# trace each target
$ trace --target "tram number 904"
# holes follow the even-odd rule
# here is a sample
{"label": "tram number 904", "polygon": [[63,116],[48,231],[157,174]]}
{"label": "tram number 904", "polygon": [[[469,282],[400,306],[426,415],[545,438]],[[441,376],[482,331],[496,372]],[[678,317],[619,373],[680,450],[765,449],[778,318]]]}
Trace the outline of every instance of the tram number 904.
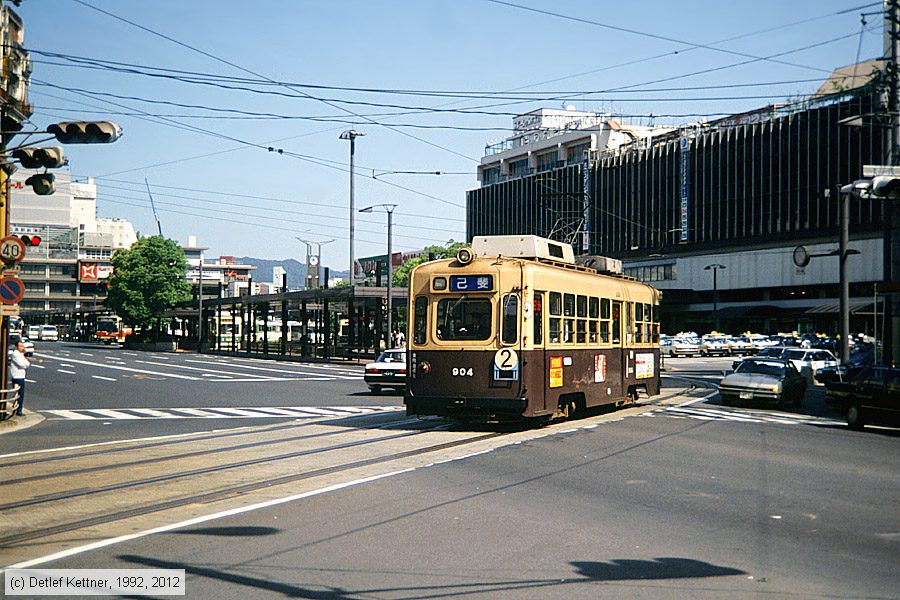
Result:
{"label": "tram number 904", "polygon": [[454,367],[451,371],[452,376],[457,377],[472,377],[474,374],[474,369],[470,367],[471,368],[460,368]]}

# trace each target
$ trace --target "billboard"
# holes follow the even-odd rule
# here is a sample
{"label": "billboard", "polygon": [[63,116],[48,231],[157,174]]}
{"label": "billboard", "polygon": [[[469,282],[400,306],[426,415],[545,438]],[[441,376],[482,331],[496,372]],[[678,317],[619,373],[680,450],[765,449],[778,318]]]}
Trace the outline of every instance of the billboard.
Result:
{"label": "billboard", "polygon": [[113,272],[113,265],[84,262],[79,262],[79,281],[84,282],[96,282],[108,279]]}

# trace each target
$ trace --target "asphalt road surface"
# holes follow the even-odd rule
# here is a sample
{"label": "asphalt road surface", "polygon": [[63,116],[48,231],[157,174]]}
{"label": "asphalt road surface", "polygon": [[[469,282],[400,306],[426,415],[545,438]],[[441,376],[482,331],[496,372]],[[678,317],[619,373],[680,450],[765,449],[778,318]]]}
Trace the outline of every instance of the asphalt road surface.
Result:
{"label": "asphalt road surface", "polygon": [[[287,420],[217,419],[218,431],[190,431],[164,439],[125,441],[2,455],[4,479],[0,486],[0,558],[4,564],[48,568],[186,568],[188,598],[680,598],[896,598],[900,583],[895,563],[900,551],[898,432],[891,429],[849,430],[822,405],[820,388],[811,389],[802,407],[787,411],[757,406],[722,406],[710,386],[730,359],[678,359],[667,363],[667,384],[663,394],[643,405],[524,431],[466,430],[439,419],[407,419],[399,410]],[[95,420],[109,429],[134,420]],[[184,368],[153,365],[160,372],[183,373]],[[146,421],[176,423],[184,419],[156,419]],[[277,382],[231,382],[272,386]],[[363,393],[359,407],[374,398]],[[48,419],[33,431],[56,424]],[[346,406],[358,399],[351,391]]]}

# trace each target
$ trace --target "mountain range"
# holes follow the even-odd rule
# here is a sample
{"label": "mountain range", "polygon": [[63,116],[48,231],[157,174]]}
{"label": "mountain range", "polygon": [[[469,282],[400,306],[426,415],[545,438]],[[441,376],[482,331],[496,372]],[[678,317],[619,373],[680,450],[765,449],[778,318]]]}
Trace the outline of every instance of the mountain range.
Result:
{"label": "mountain range", "polygon": [[[293,259],[274,260],[249,257],[236,257],[238,264],[252,265],[257,268],[252,273],[254,282],[272,282],[274,267],[279,266],[285,269],[287,276],[289,289],[297,289],[305,287],[306,277],[306,263]],[[331,270],[330,278],[346,278],[347,272]]]}

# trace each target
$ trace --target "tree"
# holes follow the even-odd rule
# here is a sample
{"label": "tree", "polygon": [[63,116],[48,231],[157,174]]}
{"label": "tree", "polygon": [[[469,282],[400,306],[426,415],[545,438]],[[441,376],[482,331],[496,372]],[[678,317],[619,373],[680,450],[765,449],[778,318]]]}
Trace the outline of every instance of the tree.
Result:
{"label": "tree", "polygon": [[109,280],[109,291],[105,304],[111,308],[129,324],[146,329],[163,312],[172,308],[178,303],[190,299],[190,285],[184,280],[188,266],[182,249],[173,241],[159,235],[140,239],[128,249],[117,250],[112,258],[113,272]]}
{"label": "tree", "polygon": [[404,287],[408,286],[410,272],[415,267],[430,260],[449,258],[455,257],[457,250],[462,247],[468,245],[464,242],[456,242],[452,239],[449,239],[446,246],[435,245],[426,247],[420,255],[407,261],[393,272],[392,286],[397,287]]}

